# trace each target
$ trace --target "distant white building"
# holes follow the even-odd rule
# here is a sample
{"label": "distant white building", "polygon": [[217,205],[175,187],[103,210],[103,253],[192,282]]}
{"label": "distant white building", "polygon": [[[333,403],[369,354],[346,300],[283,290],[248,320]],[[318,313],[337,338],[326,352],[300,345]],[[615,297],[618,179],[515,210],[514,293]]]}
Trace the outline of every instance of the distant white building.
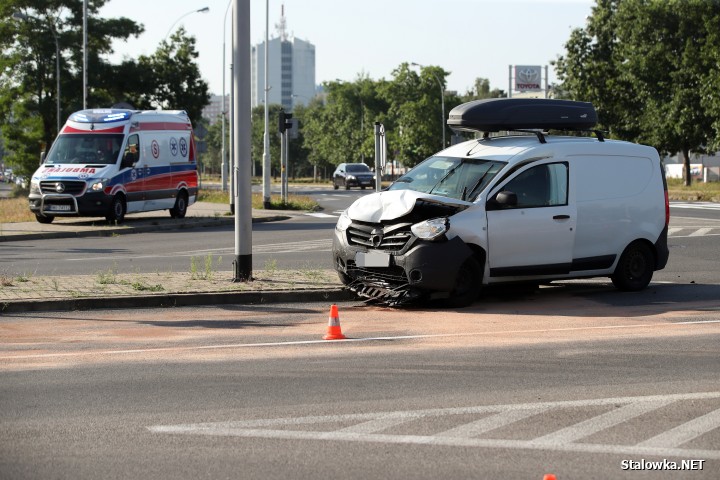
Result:
{"label": "distant white building", "polygon": [[[316,94],[315,79],[315,46],[308,42],[292,36],[288,36],[286,32],[286,24],[283,5],[280,22],[277,26],[278,36],[269,40],[268,57],[268,104],[281,104],[286,111],[292,111],[293,106],[299,104],[307,105]],[[252,108],[264,103],[265,74],[264,62],[265,56],[265,41],[252,47],[251,78],[251,86]]]}
{"label": "distant white building", "polygon": [[211,95],[210,102],[202,111],[202,117],[208,120],[209,124],[211,125],[220,120],[223,112],[229,112],[229,106],[230,98],[229,94],[226,94],[225,98],[224,107],[221,95]]}

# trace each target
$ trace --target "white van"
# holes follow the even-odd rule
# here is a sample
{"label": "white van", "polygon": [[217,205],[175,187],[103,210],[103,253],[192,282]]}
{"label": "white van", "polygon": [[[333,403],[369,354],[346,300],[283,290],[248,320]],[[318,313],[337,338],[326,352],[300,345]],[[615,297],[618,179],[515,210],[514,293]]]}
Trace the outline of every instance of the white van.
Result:
{"label": "white van", "polygon": [[361,197],[340,216],[334,233],[333,261],[341,280],[360,295],[395,305],[421,297],[444,297],[455,307],[474,302],[482,285],[516,282],[538,284],[560,279],[608,276],[620,290],[641,290],[649,284],[654,271],[664,268],[668,259],[667,235],[669,218],[667,188],[658,153],[654,148],[620,141],[605,140],[599,131],[596,137],[546,135],[545,130],[586,130],[596,124],[596,112],[590,103],[540,99],[501,99],[470,102],[451,110],[447,124],[456,129],[490,132],[522,130],[526,135],[488,136],[451,146],[420,163],[383,191]]}
{"label": "white van", "polygon": [[56,216],[104,216],[108,221],[123,222],[126,213],[168,209],[173,218],[184,218],[188,207],[195,202],[198,191],[198,176],[191,122],[185,111],[139,111],[120,109],[96,109],[79,111],[71,115],[52,146],[39,169],[33,175],[30,183],[29,206],[39,223],[51,223]]}

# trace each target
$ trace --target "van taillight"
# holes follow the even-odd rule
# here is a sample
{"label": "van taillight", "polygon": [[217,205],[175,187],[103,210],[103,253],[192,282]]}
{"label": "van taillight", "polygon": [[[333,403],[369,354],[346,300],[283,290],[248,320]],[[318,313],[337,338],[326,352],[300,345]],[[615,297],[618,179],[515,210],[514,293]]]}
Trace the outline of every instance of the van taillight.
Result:
{"label": "van taillight", "polygon": [[669,224],[670,218],[670,213],[669,196],[667,188],[664,192],[665,198],[665,208],[666,226],[670,225]]}

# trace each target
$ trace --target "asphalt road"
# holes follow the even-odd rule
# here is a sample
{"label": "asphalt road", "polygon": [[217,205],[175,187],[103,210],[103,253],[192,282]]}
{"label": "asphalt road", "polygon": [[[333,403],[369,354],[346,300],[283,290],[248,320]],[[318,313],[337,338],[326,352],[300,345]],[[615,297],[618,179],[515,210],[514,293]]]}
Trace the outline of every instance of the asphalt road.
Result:
{"label": "asphalt road", "polygon": [[[112,269],[124,273],[189,272],[193,261],[202,266],[209,255],[218,271],[232,271],[235,233],[232,226],[143,233],[110,237],[75,238],[13,242],[4,242],[0,259],[0,271],[28,276],[39,275],[95,274]],[[317,214],[301,214],[285,221],[253,224],[253,270],[274,269],[332,269],[331,252],[332,231],[340,212],[357,198],[366,193],[359,190],[336,190],[304,188],[297,193],[313,195],[325,209]],[[720,269],[720,205],[673,204],[669,244],[671,252],[669,266],[653,276],[655,281],[718,283],[717,273]]]}
{"label": "asphalt road", "polygon": [[[648,478],[655,479],[716,479],[720,466],[720,358],[719,287],[715,285],[655,285],[640,294],[622,294],[599,282],[572,282],[521,298],[490,294],[473,308],[456,311],[384,309],[341,303],[340,320],[348,341],[330,342],[320,340],[327,324],[328,305],[308,304],[22,314],[3,317],[0,347],[0,478],[117,479],[121,478],[166,479],[227,478],[262,479],[465,479],[469,478],[540,479],[549,472],[562,479]],[[666,469],[675,464],[695,469],[679,472]]]}

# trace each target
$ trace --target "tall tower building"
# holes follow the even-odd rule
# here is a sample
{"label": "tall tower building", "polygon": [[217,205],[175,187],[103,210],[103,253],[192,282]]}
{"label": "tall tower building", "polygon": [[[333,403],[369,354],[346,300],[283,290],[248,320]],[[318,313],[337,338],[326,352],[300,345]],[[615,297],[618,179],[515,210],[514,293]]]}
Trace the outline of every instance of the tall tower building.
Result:
{"label": "tall tower building", "polygon": [[[291,111],[294,105],[301,104],[306,105],[315,95],[315,45],[287,34],[284,6],[282,6],[280,22],[276,26],[278,36],[270,39],[268,43],[268,104],[281,104],[286,111]],[[265,57],[265,41],[252,47],[251,85],[252,107],[262,105],[264,101],[265,75],[264,63]]]}

